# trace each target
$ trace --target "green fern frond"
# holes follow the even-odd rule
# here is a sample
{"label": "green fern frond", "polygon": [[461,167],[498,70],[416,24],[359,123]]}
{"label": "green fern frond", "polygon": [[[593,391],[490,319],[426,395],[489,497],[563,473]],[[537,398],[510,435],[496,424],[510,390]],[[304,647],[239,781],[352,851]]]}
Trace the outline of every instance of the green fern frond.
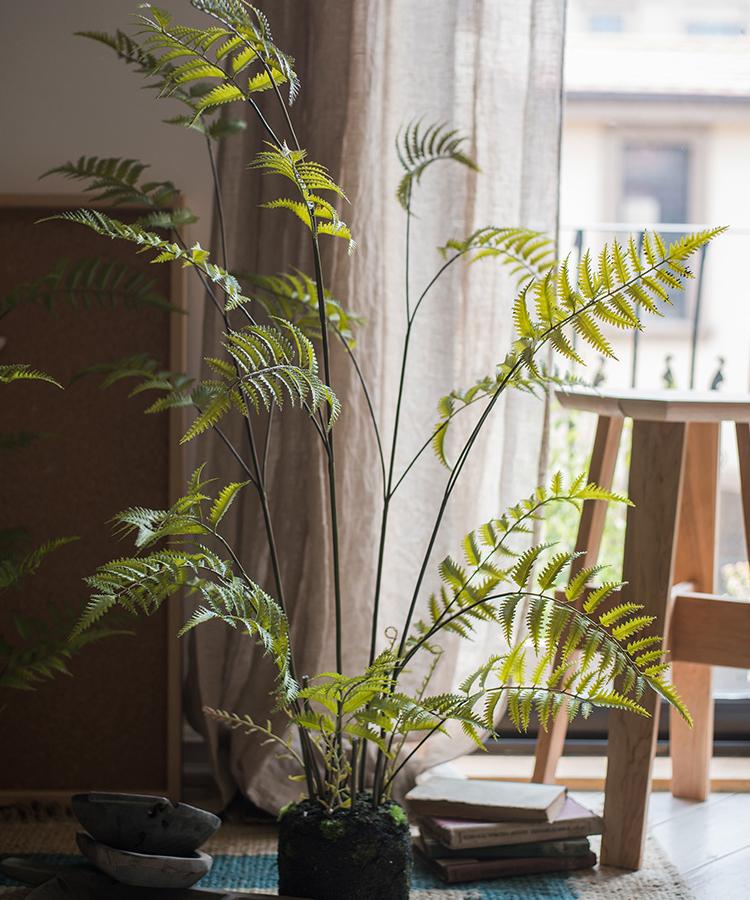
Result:
{"label": "green fern frond", "polygon": [[155,60],[154,70],[161,80],[161,96],[179,95],[186,83],[198,83],[202,89],[193,105],[193,124],[204,114],[230,102],[251,100],[253,94],[288,83],[290,102],[295,97],[299,85],[291,57],[283,53],[272,41],[265,17],[251,6],[213,0],[194,0],[193,5],[222,24],[201,29],[175,23],[165,11],[150,7],[150,15],[138,16],[144,35],[143,49]]}
{"label": "green fern frond", "polygon": [[224,347],[237,368],[227,369],[220,360],[207,360],[220,377],[214,382],[203,381],[200,386],[210,388],[212,396],[183,438],[184,443],[213,426],[234,406],[243,411],[242,394],[256,410],[283,406],[286,398],[294,406],[298,405],[313,415],[323,408],[327,409],[327,428],[333,427],[340,410],[340,403],[331,389],[319,379],[317,361],[312,343],[296,325],[280,318],[271,325],[251,325],[225,335]]}
{"label": "green fern frond", "polygon": [[197,243],[189,248],[185,248],[174,242],[167,241],[156,234],[136,224],[126,224],[98,210],[80,209],[58,214],[43,220],[60,220],[82,225],[103,236],[128,241],[140,247],[142,251],[150,251],[157,254],[151,262],[160,263],[179,261],[184,265],[197,268],[213,283],[217,284],[226,297],[226,304],[229,308],[249,302],[249,298],[242,296],[239,283],[236,278],[221,267],[209,261],[209,253]]}
{"label": "green fern frond", "polygon": [[234,482],[227,485],[219,492],[209,512],[208,521],[212,527],[216,527],[221,521],[234,501],[239,491],[250,483],[248,480],[243,482]]}
{"label": "green fern frond", "polygon": [[95,257],[76,260],[60,259],[49,272],[33,281],[23,283],[14,288],[0,300],[0,318],[23,305],[38,304],[49,310],[53,309],[57,301],[63,301],[74,308],[81,307],[88,309],[94,304],[113,306],[120,302],[126,308],[150,306],[166,310],[174,310],[173,306],[157,291],[155,279],[119,260],[108,260],[101,257]]}
{"label": "green fern frond", "polygon": [[556,264],[555,243],[546,233],[521,228],[499,227],[484,227],[476,231],[463,240],[452,239],[439,249],[446,258],[450,249],[461,255],[470,253],[472,261],[491,258],[510,268],[510,275],[518,280],[518,284],[525,284],[529,279],[540,280]]}
{"label": "green fern frond", "polygon": [[169,598],[184,588],[200,599],[198,609],[182,629],[182,634],[204,621],[215,619],[253,635],[273,659],[278,675],[280,700],[287,704],[298,689],[290,670],[290,651],[288,621],[281,607],[243,572],[239,578],[233,571],[232,566],[200,542],[204,537],[218,534],[216,528],[242,485],[229,484],[212,499],[207,490],[210,484],[200,465],[189,480],[187,493],[166,510],[132,508],[119,513],[114,520],[120,534],[134,535],[137,549],[145,551],[164,539],[179,540],[182,550],[175,546],[109,562],[85,580],[91,591],[91,597],[72,633],[73,638],[83,634],[116,606],[132,613],[153,614]]}
{"label": "green fern frond", "polygon": [[396,138],[396,149],[399,161],[405,173],[398,185],[397,194],[398,201],[405,210],[409,209],[410,199],[414,184],[418,184],[426,169],[434,163],[443,160],[451,160],[477,172],[477,164],[463,152],[463,146],[468,138],[459,136],[457,130],[450,130],[446,124],[438,123],[425,127],[419,119],[407,126]]}
{"label": "green fern frond", "polygon": [[30,551],[20,556],[10,555],[6,558],[0,559],[0,591],[11,588],[15,588],[19,586],[23,579],[35,573],[43,563],[48,555],[77,540],[77,537],[67,536],[49,540]]}
{"label": "green fern frond", "polygon": [[34,380],[48,382],[62,389],[62,386],[51,376],[26,364],[6,364],[0,366],[0,384],[8,384],[15,381]]}
{"label": "green fern frond", "polygon": [[[114,34],[92,31],[79,31],[76,35],[93,40],[112,49],[120,60],[133,67],[135,71],[151,80],[146,86],[181,102],[189,108],[189,115],[176,116],[163,120],[167,123],[194,129],[216,140],[221,139],[244,129],[246,124],[244,120],[224,118],[207,121],[205,115],[196,121],[196,103],[205,92],[207,83],[189,83],[189,87],[185,87],[170,78],[175,69],[173,64],[144,49],[136,38],[118,30]],[[148,227],[158,227],[152,224]]]}
{"label": "green fern frond", "polygon": [[308,160],[306,150],[291,150],[285,144],[280,148],[267,142],[267,150],[259,152],[248,167],[283,177],[294,184],[301,197],[300,201],[281,198],[263,204],[266,208],[291,210],[312,232],[347,239],[350,252],[356,247],[349,228],[341,218],[332,204],[320,196],[320,192],[330,192],[346,200],[343,189],[332,180],[326,168],[318,163]]}
{"label": "green fern frond", "polygon": [[[82,156],[75,162],[69,162],[46,171],[41,178],[56,174],[63,175],[66,179],[88,182],[85,191],[92,194],[95,201],[106,201],[115,205],[134,204],[162,209],[174,204],[179,196],[177,189],[171,181],[141,181],[141,175],[149,166],[135,159],[87,157]],[[188,210],[182,209],[180,213],[182,224],[188,224],[198,220]]]}
{"label": "green fern frond", "polygon": [[[491,401],[505,389],[514,388],[534,391],[550,384],[560,384],[564,381],[555,371],[537,363],[534,356],[549,342],[562,358],[580,363],[581,359],[565,333],[570,329],[603,356],[612,356],[613,350],[602,329],[614,323],[623,328],[641,328],[641,317],[637,311],[658,314],[660,305],[669,302],[669,295],[657,275],[667,273],[671,285],[673,280],[681,284],[692,275],[684,264],[693,254],[727,229],[713,228],[682,236],[667,247],[648,232],[644,236],[645,263],[641,262],[634,243],[630,240],[627,262],[621,244],[603,247],[596,272],[589,253],[584,253],[572,278],[567,260],[530,280],[525,278],[514,307],[513,318],[518,333],[512,348],[493,375],[484,377],[465,391],[453,391],[440,405],[451,410],[447,415],[442,412],[433,434],[433,448],[441,462],[446,465],[445,445],[450,423],[458,413],[479,401]],[[460,252],[463,245],[458,241],[447,245]],[[529,298],[536,300],[534,312],[529,307]]]}
{"label": "green fern frond", "polygon": [[[242,274],[238,276],[241,282],[246,283],[253,289],[254,297],[269,315],[291,321],[310,339],[321,339],[318,293],[314,280],[298,269],[291,274],[268,276]],[[339,301],[334,298],[329,290],[324,289],[325,307],[327,321],[336,334],[351,347],[355,346],[354,328],[362,323],[362,319],[346,310]]]}

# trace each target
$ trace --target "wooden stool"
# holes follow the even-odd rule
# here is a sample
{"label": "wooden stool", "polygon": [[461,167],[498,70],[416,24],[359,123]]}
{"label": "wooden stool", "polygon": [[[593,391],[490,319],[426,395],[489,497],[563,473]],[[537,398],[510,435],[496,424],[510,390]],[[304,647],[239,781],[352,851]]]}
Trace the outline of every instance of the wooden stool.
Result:
{"label": "wooden stool", "polygon": [[[750,602],[724,600],[711,596],[714,586],[720,424],[724,421],[735,422],[746,542],[750,559],[750,396],[734,400],[716,393],[704,394],[667,391],[658,393],[561,391],[556,394],[563,407],[597,413],[598,421],[588,479],[610,489],[625,416],[634,419],[628,493],[635,505],[627,510],[622,600],[643,603],[646,613],[656,616],[673,664],[672,679],[695,720],[692,730],[670,709],[670,751],[672,759],[672,794],[703,801],[709,794],[713,731],[712,664],[750,669]],[[641,866],[652,769],[658,726],[659,700],[650,691],[642,700],[652,716],[648,719],[614,710],[609,715],[608,756],[601,863],[635,870]],[[576,547],[585,554],[575,561],[575,572],[598,561],[607,503],[587,501],[583,506]],[[562,713],[538,739],[533,781],[552,782],[567,732],[567,717]]]}

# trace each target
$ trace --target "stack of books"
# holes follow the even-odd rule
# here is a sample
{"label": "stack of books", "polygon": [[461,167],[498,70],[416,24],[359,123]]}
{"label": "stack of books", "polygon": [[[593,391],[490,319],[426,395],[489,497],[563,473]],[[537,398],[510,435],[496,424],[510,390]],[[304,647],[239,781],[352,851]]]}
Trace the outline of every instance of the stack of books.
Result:
{"label": "stack of books", "polygon": [[406,797],[409,809],[419,822],[419,835],[415,840],[415,848],[442,880],[452,883],[480,880],[514,875],[546,873],[593,867],[597,860],[588,840],[589,836],[602,833],[603,820],[567,795],[566,788],[553,785],[433,777],[414,788]]}

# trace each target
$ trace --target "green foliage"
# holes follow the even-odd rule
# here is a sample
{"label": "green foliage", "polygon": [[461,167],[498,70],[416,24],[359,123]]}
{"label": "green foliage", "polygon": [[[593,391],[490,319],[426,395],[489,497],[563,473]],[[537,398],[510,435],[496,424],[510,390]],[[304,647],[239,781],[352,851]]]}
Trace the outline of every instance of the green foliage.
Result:
{"label": "green foliage", "polygon": [[218,20],[222,24],[202,29],[174,23],[170,15],[162,9],[145,4],[151,15],[138,15],[144,38],[142,47],[154,61],[153,70],[162,80],[161,94],[183,94],[187,85],[197,82],[201,85],[200,95],[193,104],[194,120],[204,113],[230,102],[251,100],[255,94],[288,84],[290,103],[296,95],[299,83],[293,67],[293,60],[274,45],[267,21],[261,12],[246,4],[224,0],[193,0],[193,6]]}
{"label": "green foliage", "polygon": [[281,149],[268,142],[268,149],[258,153],[251,163],[250,168],[281,176],[292,182],[297,189],[302,199],[279,198],[260,205],[269,209],[286,209],[292,212],[316,235],[327,235],[347,239],[350,253],[356,245],[349,228],[340,218],[336,209],[332,203],[320,196],[320,192],[329,192],[346,199],[343,190],[332,180],[325,167],[318,163],[307,160],[306,150],[290,150],[285,144]]}
{"label": "green foliage", "polygon": [[[441,630],[454,632],[469,638],[477,622],[501,621],[506,640],[510,641],[513,635],[511,622],[499,620],[497,607],[488,600],[500,585],[507,583],[523,588],[530,574],[549,545],[541,544],[531,548],[522,549],[533,532],[534,523],[542,522],[550,507],[572,506],[577,511],[586,500],[602,500],[615,503],[629,503],[626,497],[587,482],[582,474],[566,485],[559,472],[552,477],[549,487],[540,486],[532,495],[516,504],[499,517],[486,522],[465,536],[462,548],[462,562],[448,555],[440,564],[439,573],[442,584],[438,592],[431,595],[428,604],[429,618],[415,622],[415,634],[410,637],[409,645],[414,646],[431,640]],[[556,553],[539,573],[540,589],[549,590],[574,558],[575,553]]]}
{"label": "green foliage", "polygon": [[313,416],[325,407],[327,411],[326,427],[330,429],[338,416],[340,404],[334,393],[319,379],[317,361],[313,345],[297,327],[280,318],[272,326],[254,325],[230,332],[225,337],[224,346],[232,361],[212,357],[206,360],[217,376],[216,380],[202,382],[200,387],[211,392],[211,398],[183,437],[183,442],[190,440],[214,426],[234,407],[242,412],[248,403],[257,412],[283,406],[286,398],[293,406],[298,405]]}
{"label": "green foliage", "polygon": [[411,195],[414,184],[419,182],[424,171],[435,162],[449,160],[456,162],[474,171],[478,171],[477,164],[463,152],[462,148],[467,138],[458,135],[457,130],[450,130],[446,124],[435,124],[424,128],[420,119],[406,127],[396,140],[396,149],[399,161],[405,173],[398,185],[397,194],[398,201],[405,210],[409,209]]}
{"label": "green foliage", "polygon": [[243,119],[224,117],[211,119],[211,115],[219,110],[203,111],[199,118],[198,102],[211,88],[211,83],[199,80],[180,84],[172,83],[171,76],[177,66],[144,48],[137,38],[118,30],[114,34],[92,31],[75,32],[80,36],[93,40],[112,49],[121,60],[152,80],[147,86],[158,91],[161,96],[167,95],[179,101],[188,108],[188,114],[164,120],[168,123],[192,128],[214,139],[220,139],[243,130],[247,126]]}
{"label": "green foliage", "polygon": [[239,283],[236,278],[221,267],[209,261],[210,254],[197,243],[190,248],[184,247],[177,243],[165,240],[158,235],[137,224],[127,224],[98,210],[80,209],[75,211],[68,211],[50,217],[46,220],[61,220],[83,225],[103,236],[127,241],[136,245],[143,251],[151,251],[157,254],[151,261],[155,263],[178,261],[186,267],[193,267],[202,273],[208,281],[218,286],[224,294],[227,308],[234,308],[249,301],[241,293]]}
{"label": "green foliage", "polygon": [[450,249],[461,255],[471,254],[472,261],[490,258],[497,259],[502,265],[509,266],[511,277],[515,277],[520,285],[531,279],[540,279],[556,264],[555,242],[544,233],[522,228],[505,228],[485,227],[476,231],[464,240],[451,240],[440,250],[446,258]]}
{"label": "green foliage", "polygon": [[155,210],[138,218],[137,224],[147,228],[152,227],[169,231],[197,221],[197,217],[188,209],[181,206],[179,192],[171,181],[140,181],[141,175],[149,166],[135,159],[87,157],[82,156],[75,162],[68,162],[45,172],[41,177],[59,174],[69,179],[88,183],[84,190],[92,195],[94,201],[105,201],[111,205],[130,205],[147,207]]}
{"label": "green foliage", "polygon": [[[658,234],[644,234],[642,259],[633,238],[624,246],[616,240],[601,249],[596,268],[586,252],[572,274],[567,260],[533,277],[525,278],[513,307],[515,338],[511,349],[492,375],[483,377],[467,390],[453,392],[442,399],[438,405],[439,419],[434,432],[433,447],[438,458],[446,465],[445,442],[450,422],[458,411],[480,400],[492,399],[508,387],[524,389],[557,381],[557,376],[536,362],[535,356],[542,347],[549,344],[558,357],[583,365],[583,361],[574,348],[571,338],[573,332],[603,356],[614,357],[614,352],[603,331],[607,326],[641,330],[643,313],[661,314],[659,304],[671,302],[668,288],[680,287],[692,274],[685,264],[693,254],[726,229],[716,228],[682,236],[667,247]],[[532,240],[520,246],[520,258],[530,261],[544,248]],[[502,261],[506,261],[505,250],[497,248]],[[448,245],[460,251],[461,243],[452,242]],[[518,244],[510,244],[518,252]]]}
{"label": "green foliage", "polygon": [[53,378],[49,375],[26,364],[6,364],[0,366],[0,384],[8,384],[15,381],[31,380],[44,381],[61,388],[61,385]]}
{"label": "green foliage", "polygon": [[12,557],[0,559],[0,590],[18,587],[25,578],[35,573],[43,563],[49,554],[78,539],[74,537],[62,537],[47,541],[30,551],[16,558]]}
{"label": "green foliage", "polygon": [[[73,655],[89,643],[119,632],[111,628],[98,627],[90,630],[86,635],[69,639],[71,617],[52,602],[46,605],[44,618],[21,609],[11,609],[9,618],[13,629],[13,635],[0,635],[0,689],[30,690],[59,674],[70,674],[68,664]],[[73,537],[63,537],[50,540],[31,550],[19,552],[18,545],[21,534],[7,535],[0,548],[0,592],[22,589],[27,578],[34,575],[51,554],[77,539]]]}
{"label": "green foliage", "polygon": [[[318,294],[314,280],[298,269],[292,274],[271,276],[247,275],[239,276],[242,281],[250,285],[254,290],[254,298],[270,316],[291,321],[310,339],[321,339],[321,333]],[[326,288],[324,292],[326,320],[339,337],[350,347],[355,346],[354,327],[361,324],[361,318],[349,312],[332,295]]]}
{"label": "green foliage", "polygon": [[[167,510],[132,508],[119,513],[114,519],[119,534],[132,536],[139,555],[110,561],[85,580],[93,593],[72,634],[74,638],[85,633],[113,608],[119,607],[132,614],[156,612],[166,600],[183,589],[196,597],[200,605],[183,627],[182,634],[201,623],[216,619],[253,637],[272,658],[278,673],[280,702],[289,703],[298,689],[290,670],[290,651],[288,621],[280,606],[245,574],[235,558],[232,563],[223,559],[202,542],[213,538],[228,549],[217,527],[243,484],[229,484],[213,498],[208,492],[210,481],[203,478],[202,465],[191,476],[186,494]],[[164,540],[171,542],[169,548],[151,549]]]}
{"label": "green foliage", "polygon": [[[308,792],[330,811],[348,806],[370,783],[375,805],[388,798],[394,778],[422,743],[454,721],[480,746],[483,729],[493,729],[499,702],[506,697],[511,720],[523,730],[535,713],[545,728],[564,703],[571,718],[598,704],[645,714],[642,691],[653,690],[690,718],[666,677],[660,638],[638,602],[617,600],[618,582],[590,585],[600,569],[580,569],[574,552],[529,540],[550,507],[576,508],[588,500],[628,501],[578,477],[566,485],[559,474],[530,497],[466,535],[460,556],[447,556],[439,566],[440,587],[428,600],[426,617],[412,625],[423,582],[449,500],[476,439],[500,394],[509,388],[539,391],[564,379],[535,358],[547,344],[561,359],[579,363],[574,337],[611,356],[606,328],[637,329],[690,274],[686,260],[722,229],[685,236],[667,248],[658,235],[645,235],[641,256],[634,243],[606,245],[595,260],[585,253],[577,266],[554,262],[553,241],[536,231],[501,227],[484,228],[444,246],[445,263],[413,306],[409,301],[409,266],[405,299],[407,325],[390,460],[385,458],[377,417],[363,374],[351,352],[357,319],[325,289],[319,235],[353,238],[335,206],[347,198],[324,166],[309,159],[299,142],[279,87],[287,85],[291,102],[299,86],[292,59],[275,45],[265,16],[244,0],[191,0],[214,21],[205,29],[179,25],[165,12],[146,3],[138,37],[93,35],[150,80],[149,86],[183,104],[185,114],[170,120],[199,130],[210,140],[235,127],[217,113],[235,101],[254,114],[267,141],[249,167],[284,179],[294,190],[263,205],[293,213],[309,229],[314,278],[299,272],[276,276],[245,276],[247,295],[228,269],[212,263],[203,247],[163,239],[148,228],[173,227],[166,206],[172,183],[141,181],[144,166],[135,160],[84,158],[61,169],[102,198],[147,205],[153,218],[130,225],[91,209],[59,215],[107,237],[129,241],[157,262],[178,262],[198,275],[222,318],[221,351],[206,360],[212,377],[196,382],[141,355],[98,367],[106,385],[134,377],[133,394],[157,391],[148,413],[189,405],[198,411],[183,440],[189,440],[213,428],[249,478],[213,492],[198,468],[184,497],[168,510],[130,509],[115,517],[120,531],[134,537],[135,555],[103,565],[88,581],[92,596],[73,636],[84,635],[113,607],[150,614],[183,588],[197,599],[197,608],[182,631],[215,619],[252,636],[273,659],[279,679],[278,704],[300,736],[299,754],[289,739],[252,719],[219,709],[207,712],[229,725],[274,741],[301,767]],[[514,339],[509,353],[487,377],[440,400],[438,423],[429,440],[445,465],[447,428],[458,413],[484,400],[485,408],[451,469],[401,632],[387,631],[389,646],[377,656],[378,613],[389,504],[422,449],[397,481],[393,477],[410,335],[417,311],[443,271],[461,257],[496,261],[519,285],[512,311]],[[336,628],[336,670],[296,681],[285,608],[282,572],[271,521],[266,474],[274,411],[286,402],[306,409],[322,444],[329,492],[333,598]],[[383,477],[383,509],[369,660],[358,675],[345,674],[334,444],[330,429],[340,409],[331,382],[330,328],[342,339],[362,385],[376,437]],[[447,159],[475,171],[463,138],[443,125],[415,122],[398,137],[397,150],[404,173],[397,190],[398,203],[410,214],[413,190],[432,163]],[[257,492],[263,513],[277,599],[249,578],[219,527],[248,482]],[[470,637],[479,624],[497,634],[498,650],[455,691],[431,696],[428,685],[440,661],[442,636]],[[408,693],[401,678],[421,650],[431,657],[418,689]],[[232,412],[249,417],[242,444],[235,447],[219,424]],[[265,91],[279,103],[281,116],[267,116],[260,106]],[[260,454],[254,413],[265,413],[265,441]],[[320,340],[324,379],[320,379],[313,340]],[[221,184],[211,155],[215,195],[221,199]],[[368,770],[368,746],[377,752],[374,770]]]}
{"label": "green foliage", "polygon": [[120,302],[126,307],[150,306],[167,310],[174,309],[156,288],[154,278],[120,261],[94,257],[73,261],[63,258],[59,259],[50,271],[35,280],[23,283],[14,288],[0,300],[0,319],[22,305],[40,305],[49,311],[53,310],[57,301],[64,301],[71,306],[89,309],[95,304],[113,306]]}

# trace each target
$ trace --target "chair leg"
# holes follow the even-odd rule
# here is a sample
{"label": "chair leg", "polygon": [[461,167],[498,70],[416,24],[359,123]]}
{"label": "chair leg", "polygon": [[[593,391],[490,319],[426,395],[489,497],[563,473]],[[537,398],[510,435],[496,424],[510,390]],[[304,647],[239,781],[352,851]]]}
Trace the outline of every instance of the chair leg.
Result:
{"label": "chair leg", "polygon": [[[592,481],[607,489],[611,489],[624,420],[620,417],[601,416],[598,420],[588,477]],[[539,783],[554,783],[557,766],[562,754],[568,723],[564,705],[546,730],[540,730],[536,745],[535,760],[532,781]],[[575,575],[582,568],[594,565],[598,558],[608,505],[603,501],[588,501],[583,504],[575,549],[583,555],[574,561],[571,575]],[[557,659],[553,665],[559,665]]]}
{"label": "chair leg", "polygon": [[[684,473],[673,578],[677,582],[690,582],[697,592],[712,593],[714,589],[716,545],[716,527],[720,423],[691,423],[687,425]],[[693,716],[694,723],[691,729],[675,710],[670,710],[670,751],[672,759],[672,792],[674,796],[689,799],[706,800],[710,792],[710,767],[713,745],[713,721],[712,670],[710,666],[687,662],[674,662],[672,666],[672,681]]]}
{"label": "chair leg", "polygon": [[[657,616],[654,629],[668,634],[675,541],[685,441],[685,424],[634,421],[629,484],[629,495],[635,505],[628,509],[623,572],[623,579],[628,583],[622,592],[622,600],[643,603],[645,613]],[[658,726],[659,701],[650,691],[641,701],[651,715],[649,719],[613,710],[609,716],[608,761],[605,791],[604,828],[601,856],[602,864],[631,869],[639,868],[642,861],[651,778]]]}
{"label": "chair leg", "polygon": [[737,422],[735,426],[737,439],[741,492],[741,496],[746,545],[750,560],[750,424]]}

